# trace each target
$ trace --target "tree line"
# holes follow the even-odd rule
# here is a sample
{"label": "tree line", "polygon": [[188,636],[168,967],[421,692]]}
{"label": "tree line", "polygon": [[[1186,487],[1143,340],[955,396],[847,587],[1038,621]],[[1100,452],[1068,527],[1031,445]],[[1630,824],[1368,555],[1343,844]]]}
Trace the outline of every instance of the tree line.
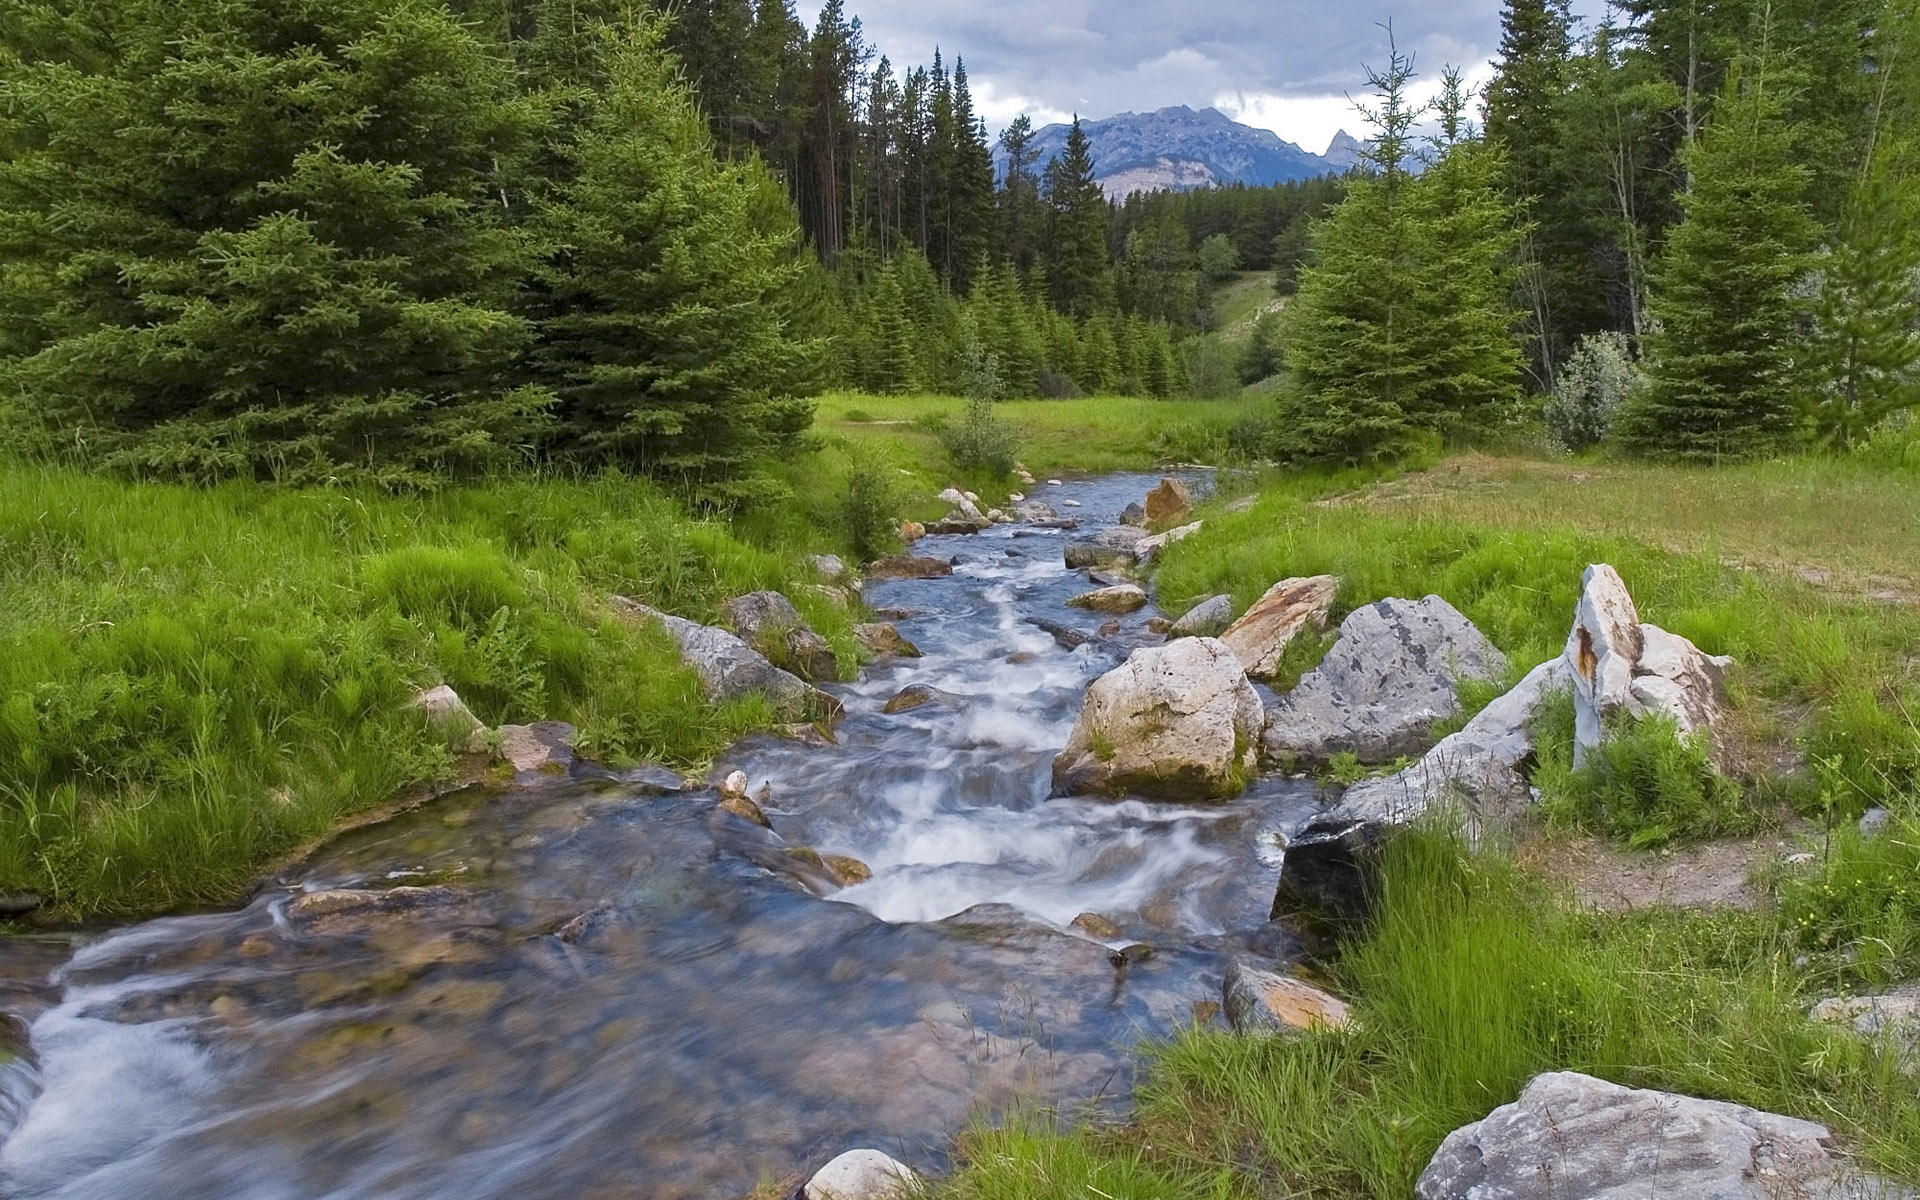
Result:
{"label": "tree line", "polygon": [[[1594,21],[1576,20],[1566,0],[1505,0],[1502,51],[1478,129],[1456,71],[1429,113],[1408,100],[1414,64],[1397,52],[1375,73],[1368,169],[1312,236],[1308,260],[1282,339],[1296,386],[1284,405],[1280,450],[1295,457],[1354,461],[1393,455],[1420,438],[1486,435],[1528,418],[1527,396],[1545,394],[1548,429],[1572,450],[1610,440],[1643,455],[1712,461],[1811,445],[1848,448],[1910,418],[1920,397],[1920,18],[1913,0],[1620,0]],[[1439,132],[1416,136],[1424,116]]]}

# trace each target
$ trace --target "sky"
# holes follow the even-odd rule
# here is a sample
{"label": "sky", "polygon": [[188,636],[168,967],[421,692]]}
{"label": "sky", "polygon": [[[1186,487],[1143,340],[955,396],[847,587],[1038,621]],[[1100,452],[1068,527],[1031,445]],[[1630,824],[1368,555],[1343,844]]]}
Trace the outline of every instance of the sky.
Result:
{"label": "sky", "polygon": [[[1340,128],[1364,137],[1364,124],[1346,97],[1365,93],[1364,65],[1382,66],[1388,57],[1384,23],[1391,19],[1397,44],[1416,58],[1418,100],[1433,94],[1444,65],[1459,64],[1475,84],[1486,81],[1498,41],[1501,0],[1097,0],[846,0],[848,12],[861,18],[869,42],[900,66],[927,63],[938,45],[949,63],[956,54],[965,59],[977,107],[995,137],[1010,119],[1026,111],[1038,126],[1080,115],[1095,118],[1174,105],[1211,106],[1246,124],[1267,128],[1313,152],[1322,151]],[[811,20],[818,6],[802,6],[802,17]]]}

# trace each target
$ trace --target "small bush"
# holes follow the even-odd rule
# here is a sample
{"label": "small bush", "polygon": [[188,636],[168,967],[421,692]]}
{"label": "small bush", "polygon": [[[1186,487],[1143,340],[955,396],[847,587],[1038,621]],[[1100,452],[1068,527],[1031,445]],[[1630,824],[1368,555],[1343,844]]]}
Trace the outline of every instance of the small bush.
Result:
{"label": "small bush", "polygon": [[959,363],[959,375],[962,394],[971,399],[993,401],[1003,398],[1007,393],[1007,386],[998,357],[984,349],[977,340],[970,338],[962,351]]}
{"label": "small bush", "polygon": [[1758,816],[1746,802],[1740,788],[1714,770],[1706,731],[1683,737],[1671,717],[1623,718],[1610,724],[1602,746],[1579,769],[1572,766],[1573,708],[1570,694],[1564,694],[1545,707],[1535,726],[1536,744],[1541,748],[1534,782],[1541,790],[1544,810],[1553,823],[1606,835],[1636,850],[1747,832],[1758,826]]}
{"label": "small bush", "polygon": [[1247,341],[1241,351],[1237,366],[1241,384],[1250,385],[1272,377],[1282,369],[1283,359],[1281,346],[1282,322],[1280,312],[1270,310],[1261,312],[1254,320]]}
{"label": "small bush", "polygon": [[1787,878],[1776,889],[1782,921],[1807,953],[1828,954],[1845,965],[1841,982],[1881,988],[1920,975],[1920,813],[1911,811],[1896,815],[1884,831],[1869,838],[1850,825],[1835,835],[1818,867],[1810,874]]}
{"label": "small bush", "polygon": [[877,418],[866,410],[858,408],[849,408],[843,415],[843,419],[850,423],[873,423]]}
{"label": "small bush", "polygon": [[1070,376],[1050,368],[1042,368],[1036,375],[1035,383],[1037,395],[1043,399],[1078,399],[1084,394],[1079,386]]}
{"label": "small bush", "polygon": [[894,517],[900,503],[893,470],[881,454],[857,449],[851,459],[840,502],[840,519],[846,543],[861,562],[873,561],[892,549],[896,541]]}
{"label": "small bush", "polygon": [[1217,283],[1232,277],[1240,265],[1240,255],[1234,243],[1224,234],[1213,234],[1202,241],[1196,252],[1196,263],[1209,280]]}
{"label": "small bush", "polygon": [[995,416],[993,401],[982,396],[969,400],[962,423],[941,433],[941,440],[955,463],[963,469],[988,471],[996,475],[1005,475],[1012,471],[1017,455],[1017,437],[1013,427]]}
{"label": "small bush", "polygon": [[1575,453],[1592,447],[1607,438],[1615,417],[1631,392],[1640,384],[1641,376],[1625,334],[1606,332],[1584,337],[1560,371],[1543,415],[1550,435],[1562,448]]}

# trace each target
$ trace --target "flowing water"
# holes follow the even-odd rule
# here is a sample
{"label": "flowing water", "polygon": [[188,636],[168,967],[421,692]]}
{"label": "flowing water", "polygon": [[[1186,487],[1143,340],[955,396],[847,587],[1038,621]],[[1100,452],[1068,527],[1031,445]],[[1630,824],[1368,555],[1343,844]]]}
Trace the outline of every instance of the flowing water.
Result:
{"label": "flowing water", "polygon": [[[877,666],[837,691],[849,714],[832,747],[753,738],[721,762],[771,786],[772,833],[716,810],[710,787],[663,792],[647,775],[524,776],[514,788],[462,792],[337,840],[239,911],[158,919],[66,944],[0,943],[0,999],[29,1047],[0,1061],[0,1194],[18,1198],[659,1198],[741,1196],[766,1179],[790,1179],[843,1149],[868,1144],[935,1170],[967,1121],[1022,1105],[1125,1105],[1139,1043],[1211,1014],[1227,955],[1277,950],[1266,919],[1276,880],[1276,835],[1313,808],[1309,791],[1272,783],[1233,803],[1201,807],[1049,798],[1049,771],[1089,681],[1152,636],[1139,612],[1114,636],[1069,649],[1030,617],[1091,634],[1106,618],[1064,606],[1088,581],[1062,565],[1062,533],[1016,526],[922,542],[916,552],[958,559],[952,578],[870,584],[867,603],[911,612],[899,625],[926,657]],[[1108,522],[1154,480],[1121,475],[1037,491],[1088,527]],[[862,859],[872,880],[832,892],[792,847]],[[300,891],[411,888],[373,906],[291,906]],[[899,716],[880,712],[886,699],[913,682],[940,688],[943,699]],[[1123,932],[1103,943],[1070,926],[1083,911],[1103,915]],[[1154,948],[1142,962],[1112,952],[1135,942]]]}

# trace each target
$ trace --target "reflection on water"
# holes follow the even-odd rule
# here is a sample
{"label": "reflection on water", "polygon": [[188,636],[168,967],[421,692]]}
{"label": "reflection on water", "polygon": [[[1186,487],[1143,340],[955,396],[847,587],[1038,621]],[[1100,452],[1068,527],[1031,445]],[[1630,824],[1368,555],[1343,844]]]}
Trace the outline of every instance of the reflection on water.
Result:
{"label": "reflection on water", "polygon": [[[1068,651],[1026,619],[1038,616],[1091,634],[1105,618],[1063,606],[1086,580],[1061,566],[1061,534],[1001,528],[976,537],[928,539],[919,552],[962,558],[952,579],[873,584],[868,602],[915,612],[901,627],[927,657],[878,667],[839,691],[850,714],[833,748],[752,739],[720,765],[772,785],[772,834],[714,810],[711,790],[659,795],[611,780],[537,781],[503,794],[473,790],[343,838],[242,911],[164,919],[122,929],[51,962],[44,947],[0,946],[0,1000],[30,1020],[31,1051],[0,1064],[0,1192],[17,1197],[395,1198],[742,1196],[764,1177],[787,1178],[851,1145],[871,1145],[936,1168],[952,1134],[974,1114],[1020,1103],[1124,1103],[1138,1039],[1171,1031],[1217,994],[1222,958],[1259,931],[1273,890],[1272,835],[1307,809],[1309,796],[1287,785],[1207,808],[1047,799],[1050,766],[1089,680],[1149,636],[1138,613],[1116,638]],[[821,898],[789,849],[859,857],[872,880]],[[1053,490],[1085,502],[1075,514],[1107,521],[1153,480],[1118,476]],[[1068,927],[1080,912],[1099,913],[1155,956],[1117,969],[1107,946]],[[905,715],[881,715],[884,700],[911,682],[936,686],[946,697]]]}

